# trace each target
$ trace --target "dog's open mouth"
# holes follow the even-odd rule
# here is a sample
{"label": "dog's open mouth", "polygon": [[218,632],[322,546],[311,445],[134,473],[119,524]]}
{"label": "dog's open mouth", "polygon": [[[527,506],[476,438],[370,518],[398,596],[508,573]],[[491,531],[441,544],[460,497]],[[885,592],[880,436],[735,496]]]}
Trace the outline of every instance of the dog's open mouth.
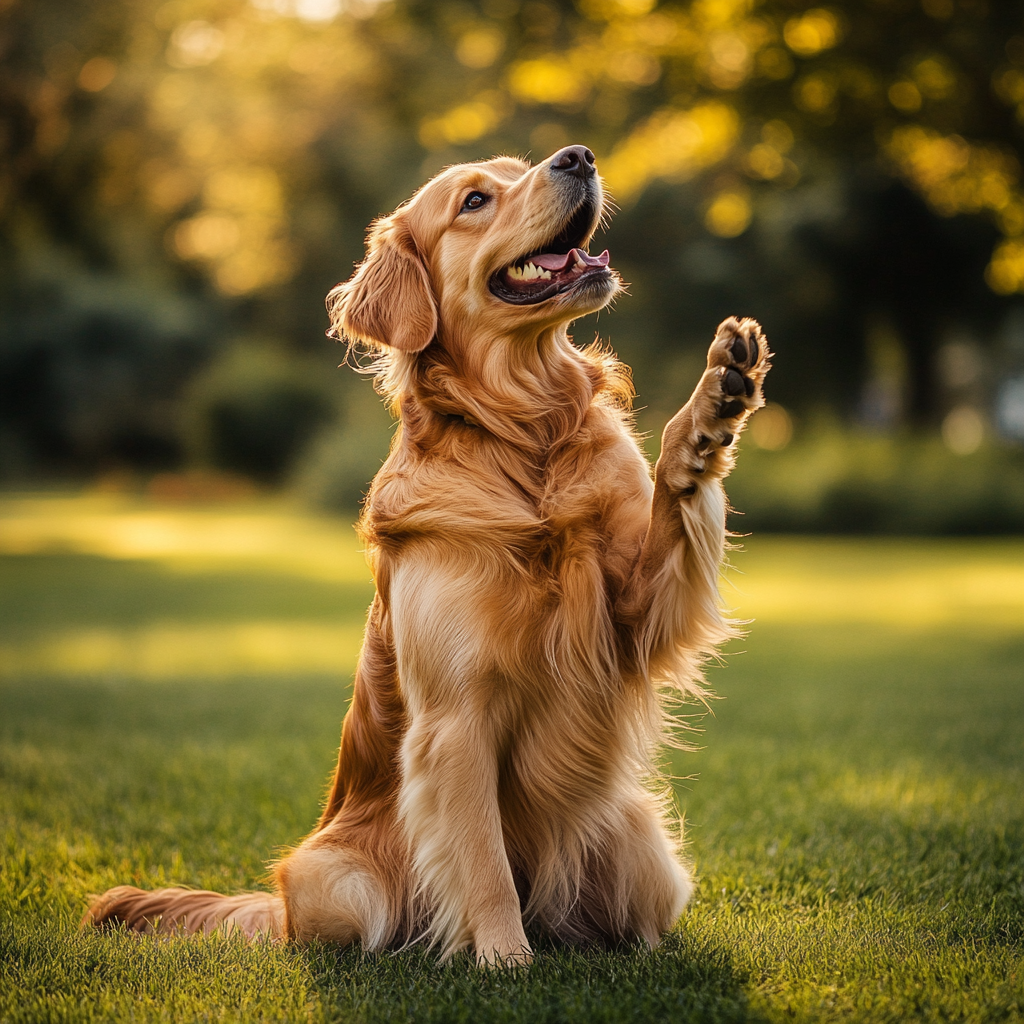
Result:
{"label": "dog's open mouth", "polygon": [[587,229],[576,229],[583,207],[560,235],[545,245],[521,256],[492,275],[490,282],[490,292],[503,302],[520,305],[538,303],[575,287],[583,282],[594,282],[611,278],[612,273],[609,269],[609,253],[607,249],[598,256],[591,256],[582,245],[593,222],[593,209],[586,209]]}

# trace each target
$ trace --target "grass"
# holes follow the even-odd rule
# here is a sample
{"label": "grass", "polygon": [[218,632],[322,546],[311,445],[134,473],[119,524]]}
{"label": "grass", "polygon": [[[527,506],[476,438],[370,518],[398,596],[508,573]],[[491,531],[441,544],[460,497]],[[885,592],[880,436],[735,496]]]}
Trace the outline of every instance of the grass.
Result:
{"label": "grass", "polygon": [[[78,932],[86,895],[122,881],[147,886],[180,883],[229,891],[264,884],[266,860],[309,830],[332,763],[361,614],[371,592],[352,535],[345,527],[267,506],[228,510],[166,510],[97,497],[0,502],[0,1020],[7,1021],[619,1021],[1014,1021],[1024,1017],[1024,549],[1020,541],[750,539],[723,593],[756,624],[725,665],[709,671],[721,699],[702,723],[699,752],[671,756],[701,886],[679,927],[656,952],[570,950],[542,942],[531,970],[482,974],[461,957],[441,966],[420,950],[373,956],[357,948],[249,946],[228,938],[155,943]],[[313,660],[305,649],[312,637],[335,648]],[[269,648],[238,639],[276,629]],[[194,646],[187,660],[170,656],[183,644]]]}

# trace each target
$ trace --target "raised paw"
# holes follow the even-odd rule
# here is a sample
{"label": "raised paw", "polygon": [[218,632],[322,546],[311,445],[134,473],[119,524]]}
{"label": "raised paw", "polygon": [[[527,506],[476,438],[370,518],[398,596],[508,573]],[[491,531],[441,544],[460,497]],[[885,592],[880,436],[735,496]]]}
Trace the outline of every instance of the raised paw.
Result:
{"label": "raised paw", "polygon": [[[720,392],[715,411],[718,419],[735,419],[760,408],[764,403],[762,386],[770,365],[770,351],[759,324],[750,318],[738,319],[732,316],[720,325],[708,353],[707,363],[709,374],[717,378]],[[711,384],[709,380],[702,380],[702,385]]]}
{"label": "raised paw", "polygon": [[730,472],[735,460],[734,443],[750,414],[764,404],[762,386],[770,365],[771,352],[758,323],[750,318],[740,319],[733,317],[720,324],[708,353],[707,368],[688,403],[666,428],[658,474],[673,491],[683,497],[694,496],[702,482],[722,478]]}

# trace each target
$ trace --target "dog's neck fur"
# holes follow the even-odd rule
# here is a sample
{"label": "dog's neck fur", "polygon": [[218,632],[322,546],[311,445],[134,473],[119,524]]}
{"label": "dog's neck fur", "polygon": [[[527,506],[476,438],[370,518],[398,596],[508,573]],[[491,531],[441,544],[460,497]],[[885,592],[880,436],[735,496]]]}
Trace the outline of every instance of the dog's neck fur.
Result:
{"label": "dog's neck fur", "polygon": [[610,379],[608,358],[579,351],[571,343],[564,324],[525,337],[488,339],[439,338],[421,354],[391,356],[386,362],[379,383],[401,419],[404,438],[413,445],[435,443],[437,432],[451,426],[453,420],[485,431],[518,450],[531,461],[538,462],[577,435],[596,396],[606,390],[619,391]]}

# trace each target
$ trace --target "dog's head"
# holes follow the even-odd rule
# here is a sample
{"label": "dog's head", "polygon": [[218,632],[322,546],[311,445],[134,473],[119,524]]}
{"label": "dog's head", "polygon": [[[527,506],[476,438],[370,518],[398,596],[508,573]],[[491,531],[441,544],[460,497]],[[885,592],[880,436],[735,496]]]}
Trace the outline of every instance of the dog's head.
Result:
{"label": "dog's head", "polygon": [[394,213],[375,222],[368,236],[367,257],[349,281],[335,287],[327,298],[334,332],[376,347],[416,353],[436,338],[531,334],[604,307],[621,288],[619,276],[608,267],[608,252],[592,257],[586,250],[603,214],[605,199],[592,152],[582,146],[569,146],[534,167],[521,160],[507,157],[450,167],[435,177]]}

